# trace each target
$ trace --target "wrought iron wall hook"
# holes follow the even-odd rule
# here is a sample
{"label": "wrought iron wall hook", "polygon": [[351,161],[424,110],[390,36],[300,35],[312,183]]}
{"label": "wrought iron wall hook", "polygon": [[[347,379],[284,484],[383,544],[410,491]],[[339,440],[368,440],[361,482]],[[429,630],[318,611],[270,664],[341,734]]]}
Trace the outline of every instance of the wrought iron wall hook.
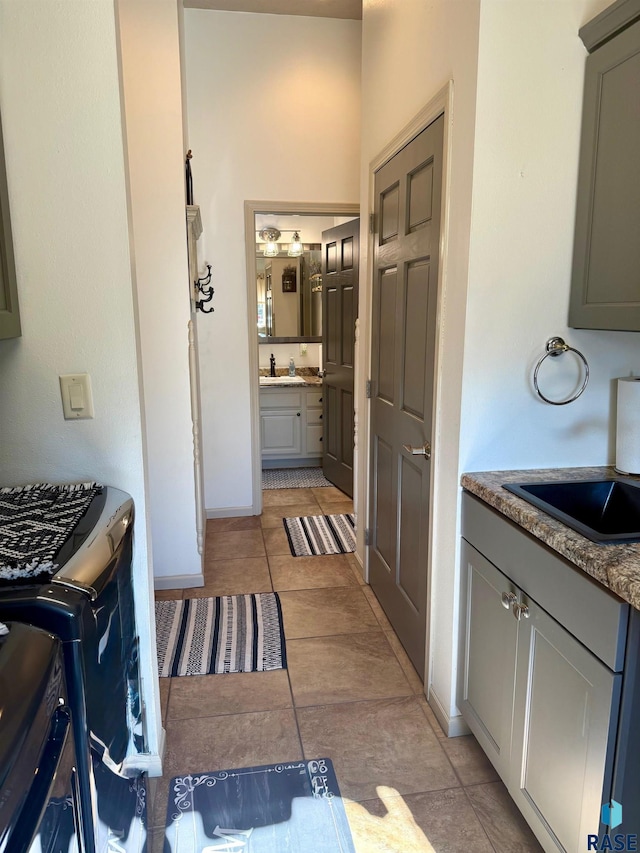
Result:
{"label": "wrought iron wall hook", "polygon": [[214,287],[210,284],[212,275],[211,270],[211,265],[207,264],[207,275],[203,277],[199,278],[194,281],[194,286],[198,292],[202,294],[203,298],[195,301],[196,309],[200,310],[203,313],[212,313],[214,308],[205,309],[203,305],[211,301],[214,293]]}

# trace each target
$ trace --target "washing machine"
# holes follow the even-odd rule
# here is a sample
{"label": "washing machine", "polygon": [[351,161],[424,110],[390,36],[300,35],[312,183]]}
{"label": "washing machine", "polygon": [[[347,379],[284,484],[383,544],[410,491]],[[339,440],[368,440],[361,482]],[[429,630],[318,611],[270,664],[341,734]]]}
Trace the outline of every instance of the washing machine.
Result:
{"label": "washing machine", "polygon": [[48,632],[18,623],[0,625],[0,851],[8,853],[83,853],[83,837],[71,716],[64,681],[61,642]]}
{"label": "washing machine", "polygon": [[[30,568],[28,541],[33,531],[47,539],[49,527],[59,529],[60,517],[51,522],[38,504],[38,486],[0,490],[0,530],[5,530],[4,574],[0,573],[0,622],[16,621],[37,627],[59,637],[72,721],[78,777],[78,796],[82,821],[82,845],[85,853],[101,853],[116,849],[134,853],[142,848],[145,831],[145,780],[137,769],[136,757],[146,749],[141,703],[137,632],[135,626],[132,566],[134,505],[131,497],[119,489],[86,484],[91,493],[82,504],[71,500],[57,513],[68,526],[62,545],[53,539],[55,550],[50,559]],[[10,558],[14,539],[21,569],[12,572]],[[80,489],[73,486],[52,488]]]}

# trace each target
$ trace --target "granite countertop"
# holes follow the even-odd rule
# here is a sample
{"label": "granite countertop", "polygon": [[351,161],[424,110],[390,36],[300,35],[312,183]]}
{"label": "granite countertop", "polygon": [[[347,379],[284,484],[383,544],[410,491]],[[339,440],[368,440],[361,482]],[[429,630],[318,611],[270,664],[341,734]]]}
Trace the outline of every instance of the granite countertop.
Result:
{"label": "granite countertop", "polygon": [[[302,382],[306,385],[317,386],[322,386],[322,377],[317,375],[317,368],[313,369],[309,368],[301,368],[296,370],[296,378],[302,381],[298,383],[293,383],[288,381],[288,370],[284,370],[278,369],[275,381],[270,381],[267,383],[259,383],[262,389],[270,387],[282,388],[285,387],[302,387]],[[261,370],[259,378],[268,377],[270,379],[268,370]],[[282,382],[276,380],[282,377]]]}
{"label": "granite countertop", "polygon": [[613,466],[605,467],[591,467],[498,471],[467,473],[462,475],[461,486],[516,523],[535,537],[636,608],[640,610],[640,543],[620,545],[600,544],[591,541],[522,499],[502,488],[503,484],[510,483],[575,479],[613,478],[617,475]]}

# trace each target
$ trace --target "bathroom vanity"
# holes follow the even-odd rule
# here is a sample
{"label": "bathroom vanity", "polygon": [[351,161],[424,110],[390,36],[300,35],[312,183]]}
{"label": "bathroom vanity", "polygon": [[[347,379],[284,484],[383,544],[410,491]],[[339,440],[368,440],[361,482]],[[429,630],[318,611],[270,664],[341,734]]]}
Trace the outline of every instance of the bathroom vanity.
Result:
{"label": "bathroom vanity", "polygon": [[615,833],[640,832],[640,790],[634,769],[640,758],[640,737],[633,722],[640,707],[638,661],[640,643],[640,544],[599,546],[502,487],[511,482],[614,476],[612,468],[551,471],[489,472],[463,475],[460,632],[461,644],[458,703],[463,716],[510,792],[512,797],[546,851],[574,853],[587,849],[587,835],[607,832],[600,822],[601,805],[612,798],[623,804],[623,823]]}
{"label": "bathroom vanity", "polygon": [[323,423],[322,418],[322,383],[316,378],[302,379],[296,384],[289,384],[286,377],[281,377],[281,385],[276,377],[269,386],[261,383],[259,394],[260,398],[260,431],[263,468],[302,467],[318,466],[322,464]]}

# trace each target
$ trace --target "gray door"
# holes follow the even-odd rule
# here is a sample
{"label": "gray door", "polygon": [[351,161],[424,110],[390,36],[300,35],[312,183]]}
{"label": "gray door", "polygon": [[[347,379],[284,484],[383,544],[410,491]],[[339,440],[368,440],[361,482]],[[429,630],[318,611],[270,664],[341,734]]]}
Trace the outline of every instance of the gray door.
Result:
{"label": "gray door", "polygon": [[325,371],[323,386],[323,472],[325,477],[349,496],[353,496],[354,418],[354,370],[355,328],[358,306],[359,234],[359,219],[355,219],[323,232],[322,237],[323,331],[323,363]]}
{"label": "gray door", "polygon": [[429,506],[431,463],[428,455],[416,455],[431,442],[433,389],[444,117],[437,118],[375,174],[375,210],[372,355],[370,542],[370,583],[419,674],[423,674],[425,658]]}

